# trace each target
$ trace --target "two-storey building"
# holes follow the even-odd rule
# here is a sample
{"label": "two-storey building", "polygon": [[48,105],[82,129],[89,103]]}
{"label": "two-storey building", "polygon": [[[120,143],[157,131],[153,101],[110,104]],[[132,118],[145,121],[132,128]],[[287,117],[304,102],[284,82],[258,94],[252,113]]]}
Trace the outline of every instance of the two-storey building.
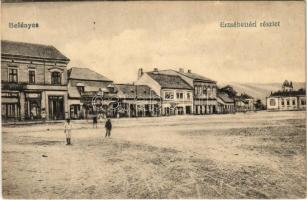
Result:
{"label": "two-storey building", "polygon": [[161,105],[161,109],[162,115],[174,115],[193,114],[193,88],[183,79],[178,75],[174,75],[162,73],[155,68],[152,72],[145,72],[139,73],[138,79],[136,83],[138,85],[148,85],[154,92],[160,96],[162,101]]}
{"label": "two-storey building", "polygon": [[2,119],[5,120],[12,119],[16,120],[31,119],[39,119],[43,118],[53,120],[64,119],[66,114],[68,113],[67,94],[67,66],[69,59],[53,46],[9,41],[2,40],[1,43],[1,79],[2,85],[1,90],[2,99],[1,103],[2,111]]}

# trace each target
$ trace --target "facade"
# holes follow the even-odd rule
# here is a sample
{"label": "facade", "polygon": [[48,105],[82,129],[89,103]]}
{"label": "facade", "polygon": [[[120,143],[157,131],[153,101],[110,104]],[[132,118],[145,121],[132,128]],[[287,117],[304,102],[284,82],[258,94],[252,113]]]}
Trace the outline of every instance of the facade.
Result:
{"label": "facade", "polygon": [[176,115],[193,114],[193,89],[187,82],[177,75],[173,75],[162,73],[156,69],[153,71],[139,74],[138,78],[137,85],[146,85],[150,87],[156,94],[158,94],[162,101],[161,104],[161,114],[165,116],[172,115]]}
{"label": "facade", "polygon": [[112,110],[112,116],[123,117],[149,117],[160,116],[161,112],[161,100],[159,96],[149,86],[145,85],[123,84],[114,84],[117,91],[117,99],[118,97],[117,105],[117,109]]}
{"label": "facade", "polygon": [[235,102],[235,108],[236,112],[241,112],[254,111],[255,109],[255,105],[254,98],[250,96],[247,94],[244,93],[239,96],[237,96],[234,98]]}
{"label": "facade", "polygon": [[234,99],[230,98],[227,93],[218,93],[217,96],[217,104],[218,102],[217,109],[217,113],[222,114],[235,113],[235,103]]}
{"label": "facade", "polygon": [[95,96],[103,96],[109,95],[110,91],[112,94],[112,88],[113,81],[98,73],[87,68],[81,68],[73,67],[68,70],[68,96],[69,114],[70,118],[75,119],[84,119],[91,118],[95,112],[95,108],[93,108],[93,100]]}
{"label": "facade", "polygon": [[306,110],[306,90],[302,89],[297,90],[293,90],[293,86],[291,81],[290,84],[287,80],[283,83],[282,88],[282,90],[280,91],[275,92],[271,92],[270,96],[266,98],[267,110],[270,111],[277,111],[298,110]]}
{"label": "facade", "polygon": [[[193,88],[193,114],[211,114],[216,113],[218,112],[217,107],[218,103],[217,102],[217,88],[216,81],[214,81],[206,77],[191,72],[193,71],[189,70],[185,73],[184,69],[180,68],[179,71],[171,70],[159,70],[160,75],[161,74],[172,75],[180,76],[185,82],[189,84],[189,86]],[[140,70],[139,68],[139,75],[143,73],[141,68]]]}
{"label": "facade", "polygon": [[241,112],[254,111],[255,109],[255,102],[254,98],[249,95],[245,93],[243,93],[240,95],[238,95],[237,91],[234,90],[232,86],[228,85],[226,85],[226,86],[219,89],[219,93],[223,93],[228,95],[228,97],[234,100],[235,108],[235,112]]}
{"label": "facade", "polygon": [[69,59],[53,46],[18,42],[6,41],[2,40],[1,43],[2,52],[1,53],[1,82],[2,80],[1,93],[2,97],[1,106],[2,120],[22,120],[27,119],[31,120],[40,119],[55,120],[64,119],[68,113],[67,82],[67,64],[69,63]]}

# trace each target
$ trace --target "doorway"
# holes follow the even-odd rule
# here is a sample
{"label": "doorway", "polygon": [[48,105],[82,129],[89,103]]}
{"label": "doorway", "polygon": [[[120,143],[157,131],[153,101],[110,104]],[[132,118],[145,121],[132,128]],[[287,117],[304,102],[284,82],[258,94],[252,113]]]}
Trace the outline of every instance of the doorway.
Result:
{"label": "doorway", "polygon": [[63,120],[65,115],[64,110],[64,96],[48,96],[49,115],[49,119],[52,120]]}

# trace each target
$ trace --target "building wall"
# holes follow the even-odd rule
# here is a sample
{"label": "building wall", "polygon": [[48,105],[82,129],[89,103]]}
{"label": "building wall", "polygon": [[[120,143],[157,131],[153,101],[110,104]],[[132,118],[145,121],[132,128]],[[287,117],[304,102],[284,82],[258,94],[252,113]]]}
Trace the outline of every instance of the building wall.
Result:
{"label": "building wall", "polygon": [[51,74],[53,71],[57,71],[61,73],[61,85],[67,85],[67,72],[66,65],[65,65],[58,63],[54,64],[50,63],[39,62],[35,61],[35,62],[19,60],[13,60],[5,59],[1,61],[1,80],[5,82],[9,81],[8,80],[8,76],[9,68],[16,68],[18,72],[18,82],[21,83],[29,83],[29,71],[34,69],[35,73],[35,84],[42,85],[50,85],[51,83]]}
{"label": "building wall", "polygon": [[306,110],[306,96],[298,96],[298,109],[302,110]]}
{"label": "building wall", "polygon": [[271,111],[276,110],[282,111],[291,110],[302,110],[306,109],[306,103],[304,106],[304,102],[306,102],[306,96],[298,96],[282,97],[278,96],[280,97],[268,97],[267,100],[267,110]]}
{"label": "building wall", "polygon": [[134,83],[137,85],[146,85],[150,87],[155,93],[159,95],[161,92],[161,86],[146,73],[145,73]]}
{"label": "building wall", "polygon": [[[176,107],[181,107],[183,112],[182,114],[187,114],[187,110],[186,108],[187,106],[190,107],[190,114],[194,113],[193,112],[193,94],[192,90],[178,89],[162,89],[160,93],[160,95],[162,98],[162,113],[163,115],[167,115],[165,108],[166,108],[172,109],[172,113],[171,111],[170,115],[177,114],[179,113],[175,110],[173,109]],[[167,99],[166,97],[166,93],[170,93],[173,94],[173,98],[171,99]],[[177,98],[177,92],[178,94],[182,93],[183,94],[183,98]],[[188,98],[188,95],[190,95],[190,98]]]}
{"label": "building wall", "polygon": [[[8,56],[4,58],[2,56],[1,67],[1,74],[2,82],[10,86],[14,84],[8,82],[9,80],[9,69],[12,68],[17,69],[17,74],[18,80],[17,85],[22,83],[23,87],[18,92],[18,102],[15,104],[18,108],[18,114],[16,114],[17,118],[22,120],[27,118],[32,113],[29,105],[36,101],[37,107],[38,112],[37,117],[41,119],[43,112],[46,113],[46,119],[49,119],[48,96],[63,96],[63,105],[64,111],[60,110],[66,115],[68,111],[67,86],[67,73],[66,64],[56,61],[52,63],[43,62],[36,59],[28,58],[30,59],[25,60],[13,58],[11,60]],[[51,85],[51,73],[56,71],[61,73],[61,85]],[[29,71],[35,71],[35,83],[29,83]],[[2,102],[3,107],[5,107],[5,104],[9,104],[9,102]],[[15,92],[10,90],[5,92]]]}

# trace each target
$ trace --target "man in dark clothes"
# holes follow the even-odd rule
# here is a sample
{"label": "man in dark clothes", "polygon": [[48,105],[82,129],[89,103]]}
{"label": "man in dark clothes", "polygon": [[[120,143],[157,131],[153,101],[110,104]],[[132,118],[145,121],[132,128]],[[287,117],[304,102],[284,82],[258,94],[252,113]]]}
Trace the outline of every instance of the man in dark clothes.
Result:
{"label": "man in dark clothes", "polygon": [[110,119],[107,119],[106,124],[105,122],[106,133],[105,137],[110,137],[111,134],[112,124]]}
{"label": "man in dark clothes", "polygon": [[97,128],[97,116],[96,113],[93,117],[93,128]]}

